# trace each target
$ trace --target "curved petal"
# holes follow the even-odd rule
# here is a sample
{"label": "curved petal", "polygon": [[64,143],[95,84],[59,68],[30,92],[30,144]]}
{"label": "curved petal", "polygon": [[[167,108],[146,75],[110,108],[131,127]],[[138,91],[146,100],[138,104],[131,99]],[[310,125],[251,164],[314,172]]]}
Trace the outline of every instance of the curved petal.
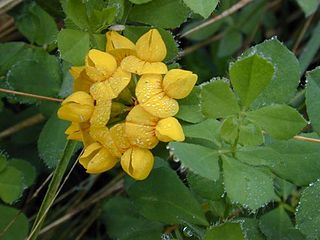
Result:
{"label": "curved petal", "polygon": [[150,126],[155,126],[159,120],[160,119],[152,115],[148,112],[140,105],[135,105],[137,106],[133,107],[129,113],[126,118],[126,122],[129,122],[143,125]]}
{"label": "curved petal", "polygon": [[132,145],[144,148],[151,149],[155,147],[158,143],[158,139],[155,135],[155,127],[153,126],[149,126],[127,122],[125,124],[125,131],[127,138],[131,145]]}
{"label": "curved petal", "polygon": [[177,114],[179,110],[179,106],[177,101],[167,96],[163,93],[161,93],[149,99],[147,102],[140,104],[146,111],[155,116],[159,118],[165,118],[173,116]]}
{"label": "curved petal", "polygon": [[118,161],[116,157],[112,156],[112,154],[105,148],[101,148],[97,154],[91,159],[87,165],[87,173],[90,173],[95,174],[104,172],[114,167]]}
{"label": "curved petal", "polygon": [[124,58],[121,63],[121,68],[126,71],[140,75],[147,74],[164,74],[168,71],[167,67],[164,63],[160,62],[153,62],[153,63],[142,60],[135,56],[129,56],[125,58]]}
{"label": "curved petal", "polygon": [[62,103],[62,105],[69,103],[75,103],[83,105],[93,106],[94,105],[94,101],[92,97],[87,93],[82,91],[79,91],[75,92],[66,98]]}
{"label": "curved petal", "polygon": [[167,53],[166,46],[160,34],[157,29],[151,29],[146,33],[141,36],[136,43],[136,47],[137,55],[139,58],[148,62],[160,62],[164,60],[166,56]]}
{"label": "curved petal", "polygon": [[86,169],[89,162],[102,147],[99,143],[95,142],[86,147],[83,153],[80,157],[79,159],[79,163]]}
{"label": "curved petal", "polygon": [[116,157],[121,157],[122,154],[116,145],[114,140],[112,138],[110,131],[107,127],[103,126],[99,127],[95,126],[91,126],[90,129],[90,135],[93,139],[101,144],[106,148],[107,148],[112,155]]}
{"label": "curved petal", "polygon": [[90,76],[92,68],[96,69],[98,72],[106,78],[110,77],[116,69],[117,67],[117,63],[115,59],[111,54],[95,49],[91,49],[88,54],[86,60],[86,66],[87,72],[90,68],[88,76]]}
{"label": "curved petal", "polygon": [[78,123],[85,122],[89,121],[89,120],[93,114],[94,108],[93,106],[83,105],[81,105],[77,103],[68,103],[61,106],[58,111],[57,114],[59,118],[65,120]]}
{"label": "curved petal", "polygon": [[152,154],[149,150],[146,149],[133,147],[129,149],[125,152],[121,158],[121,165],[123,169],[126,173],[132,177],[137,180],[142,180],[148,177],[153,167],[154,163],[154,158]]}
{"label": "curved petal", "polygon": [[179,69],[173,69],[169,71],[168,71],[163,80],[163,88],[167,95],[172,98],[179,99],[184,98],[189,95],[193,88],[198,78],[198,76],[190,71],[183,70]]}
{"label": "curved petal", "polygon": [[180,124],[177,119],[176,119],[172,117],[168,117],[170,118],[161,119],[158,123],[156,127],[156,135],[159,140],[164,142],[175,141],[184,141],[185,139],[184,133],[182,128]]}
{"label": "curved petal", "polygon": [[151,98],[163,92],[162,85],[162,76],[157,74],[147,74],[149,75],[145,75],[141,76],[141,77],[137,83],[135,92],[139,103],[144,103],[148,101]]}
{"label": "curved petal", "polygon": [[128,56],[132,55],[136,55],[135,46],[135,44],[125,37],[114,31],[110,31],[106,33],[107,41],[106,46],[107,52],[114,56],[118,63],[119,65],[121,61],[121,60]]}
{"label": "curved petal", "polygon": [[128,72],[123,70],[119,67],[114,73],[105,83],[110,85],[111,90],[112,89],[114,96],[116,96],[117,97],[124,89],[129,83],[131,79],[131,73]]}
{"label": "curved petal", "polygon": [[90,120],[90,122],[92,126],[101,127],[105,127],[108,122],[110,118],[112,101],[111,99],[98,99],[96,102],[96,107],[95,105],[94,110]]}
{"label": "curved petal", "polygon": [[121,124],[117,124],[112,127],[111,126],[110,133],[112,138],[115,144],[120,151],[120,152],[124,153],[130,146],[130,144],[125,134],[125,123],[119,123]]}
{"label": "curved petal", "polygon": [[109,100],[113,99],[117,97],[114,92],[112,88],[108,82],[108,79],[107,81],[99,82],[96,83],[91,86],[90,91],[91,94],[95,100]]}
{"label": "curved petal", "polygon": [[82,134],[80,130],[79,124],[74,122],[72,122],[70,126],[65,130],[65,134],[68,135],[67,138],[67,139],[71,140],[82,141]]}
{"label": "curved petal", "polygon": [[118,32],[114,31],[108,31],[106,34],[106,38],[107,42],[106,43],[106,47],[107,51],[110,51],[116,49],[135,49],[135,44],[127,38],[119,34]]}

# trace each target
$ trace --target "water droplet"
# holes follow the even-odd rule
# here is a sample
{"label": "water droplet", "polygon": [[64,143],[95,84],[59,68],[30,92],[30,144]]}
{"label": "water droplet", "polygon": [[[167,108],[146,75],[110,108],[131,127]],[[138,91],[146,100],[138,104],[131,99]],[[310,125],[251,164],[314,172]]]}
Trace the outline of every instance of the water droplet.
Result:
{"label": "water droplet", "polygon": [[188,227],[183,227],[183,231],[182,229],[184,235],[187,237],[192,237],[193,235],[193,234],[192,230]]}

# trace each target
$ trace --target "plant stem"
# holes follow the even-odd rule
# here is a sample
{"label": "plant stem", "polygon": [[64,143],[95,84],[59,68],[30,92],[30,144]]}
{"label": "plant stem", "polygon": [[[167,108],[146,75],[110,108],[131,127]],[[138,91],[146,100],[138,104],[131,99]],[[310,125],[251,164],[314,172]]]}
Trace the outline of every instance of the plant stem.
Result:
{"label": "plant stem", "polygon": [[33,240],[37,239],[39,232],[47,214],[55,199],[56,198],[58,189],[67,167],[74,151],[76,147],[77,143],[76,141],[68,141],[65,147],[63,155],[59,162],[55,170],[47,191],[37,215],[36,219],[34,223],[30,234],[27,240]]}

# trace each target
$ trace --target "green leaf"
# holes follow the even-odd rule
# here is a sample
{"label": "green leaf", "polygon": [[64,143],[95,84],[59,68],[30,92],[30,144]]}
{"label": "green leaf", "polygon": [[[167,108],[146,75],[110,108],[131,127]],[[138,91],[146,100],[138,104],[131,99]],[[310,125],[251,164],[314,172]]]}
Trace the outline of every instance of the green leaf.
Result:
{"label": "green leaf", "polygon": [[210,14],[214,11],[217,6],[219,2],[219,0],[183,0],[186,5],[195,13],[197,13],[201,15],[202,17],[206,18],[210,16]]}
{"label": "green leaf", "polygon": [[218,121],[214,119],[208,119],[206,120],[201,122],[197,124],[183,125],[183,129],[184,133],[187,138],[197,138],[206,140],[210,141],[214,143],[218,146],[220,145],[219,138],[219,133],[221,125],[222,124]]}
{"label": "green leaf", "polygon": [[133,183],[130,187],[128,191],[129,196],[133,199],[135,205],[139,208],[139,212],[145,217],[151,220],[159,221],[168,224],[176,224],[185,222],[207,226],[208,224],[200,205],[194,198],[188,189],[171,169],[167,168],[158,168],[153,170],[150,176],[146,180]]}
{"label": "green leaf", "polygon": [[88,33],[76,30],[68,29],[64,29],[58,33],[58,47],[61,53],[61,57],[66,61],[71,63],[74,65],[84,65],[85,56],[86,56],[90,48],[90,38]]}
{"label": "green leaf", "polygon": [[319,0],[307,0],[309,1],[303,0],[296,0],[299,5],[304,12],[306,16],[307,17],[311,15],[316,12],[320,3]]}
{"label": "green leaf", "polygon": [[67,16],[68,20],[69,19],[77,26],[81,29],[88,29],[90,28],[89,21],[87,14],[86,4],[83,1],[79,0],[66,0],[65,3],[66,4],[62,4],[64,11]]}
{"label": "green leaf", "polygon": [[233,144],[236,140],[238,136],[239,132],[239,125],[240,125],[239,121],[237,117],[229,117],[223,121],[220,131],[221,138],[225,140],[226,142],[231,143]]}
{"label": "green leaf", "polygon": [[244,235],[247,237],[244,239],[249,240],[265,240],[265,239],[264,235],[260,232],[257,219],[253,218],[241,218],[241,228],[244,233]]}
{"label": "green leaf", "polygon": [[279,41],[275,38],[270,39],[249,49],[245,54],[258,54],[268,59],[275,67],[275,73],[273,78],[270,83],[262,93],[258,96],[253,105],[256,108],[263,106],[269,105],[273,103],[287,103],[291,100],[295,93],[300,80],[300,68],[299,63],[297,59],[294,54],[290,51]]}
{"label": "green leaf", "polygon": [[227,30],[222,39],[220,40],[217,54],[220,58],[229,56],[233,54],[241,48],[243,40],[242,34],[239,30],[233,29],[229,29],[231,30]]}
{"label": "green leaf", "polygon": [[151,0],[128,0],[131,2],[135,4],[142,4],[147,3],[153,1]]}
{"label": "green leaf", "polygon": [[249,57],[239,60],[234,63],[230,65],[230,70],[229,68],[231,82],[235,90],[239,96],[242,104],[245,107],[249,107],[250,105],[260,94],[268,85],[272,79],[274,75],[274,68],[272,64],[268,61],[260,56],[256,54]]}
{"label": "green leaf", "polygon": [[[163,60],[166,62],[172,61],[173,59],[177,57],[178,53],[178,45],[173,36],[172,33],[162,28],[156,28],[159,32],[162,38],[165,43],[167,50],[167,54],[165,59]],[[132,41],[135,42],[145,33],[149,31],[152,27],[140,26],[126,26],[125,30],[124,31],[124,35]]]}
{"label": "green leaf", "polygon": [[[292,239],[302,239],[297,236],[294,238],[289,237],[292,233],[292,231],[295,231],[293,225],[289,217],[284,208],[280,206],[280,207],[274,209],[267,213],[262,216],[261,216],[259,224],[261,231],[268,237],[266,238],[271,240],[276,239],[281,240]],[[296,235],[300,233],[296,232]]]}
{"label": "green leaf", "polygon": [[27,48],[26,44],[22,42],[7,42],[5,43],[1,43],[0,46],[0,56],[1,54],[0,63],[0,76],[5,76],[11,67],[19,61],[20,61],[31,58],[32,52],[31,48]]}
{"label": "green leaf", "polygon": [[189,171],[187,177],[188,183],[192,191],[194,192],[203,198],[211,200],[220,200],[224,192],[223,183],[221,178],[217,181],[213,181],[196,174],[192,173],[194,172]]}
{"label": "green leaf", "polygon": [[273,141],[273,143],[268,146],[278,153],[280,157],[274,158],[276,159],[275,164],[271,166],[273,172],[282,178],[290,181],[299,186],[307,185],[312,182],[316,181],[320,176],[320,165],[319,158],[320,152],[319,145],[316,143],[305,142],[293,140],[287,141]]}
{"label": "green leaf", "polygon": [[210,118],[221,118],[229,116],[240,112],[240,108],[237,100],[234,94],[230,88],[228,83],[225,82],[225,80],[215,80],[209,83],[201,85],[201,105],[202,113],[206,116]]}
{"label": "green leaf", "polygon": [[58,29],[55,21],[53,17],[52,17],[45,11],[39,6],[33,2],[29,5],[24,10],[21,15],[17,17],[16,22],[15,22],[18,29],[31,43],[36,43],[39,45],[49,44],[55,41],[58,33]]}
{"label": "green leaf", "polygon": [[179,103],[179,111],[176,115],[175,117],[176,117],[187,122],[196,123],[200,122],[205,119],[204,118],[204,117],[201,110],[200,101],[200,88],[198,87],[194,87],[194,88],[190,94],[190,95],[185,98],[178,101]]}
{"label": "green leaf", "polygon": [[21,195],[23,191],[23,176],[21,172],[14,167],[8,165],[5,169],[0,172],[0,198],[6,203],[11,203],[18,199]]}
{"label": "green leaf", "polygon": [[227,195],[233,203],[238,203],[249,209],[256,210],[269,202],[273,199],[275,195],[273,189],[273,181],[271,177],[267,174],[258,168],[252,167],[240,162],[235,159],[227,157],[223,157],[223,164],[224,180],[225,188]]}
{"label": "green leaf", "polygon": [[251,123],[246,124],[248,125],[240,125],[239,130],[239,144],[246,146],[256,146],[260,145],[264,143],[264,137],[261,128]]}
{"label": "green leaf", "polygon": [[261,147],[253,146],[250,146],[246,147],[238,148],[238,150],[236,154],[237,159],[238,159],[244,163],[254,166],[262,166],[273,167],[278,163],[280,162],[281,156],[279,153],[270,147],[266,146]]}
{"label": "green leaf", "polygon": [[[26,239],[28,233],[29,223],[28,225],[28,220],[24,214],[20,212],[20,210],[8,206],[2,205],[0,205],[0,234],[1,240],[22,240]],[[4,231],[8,226],[9,225],[11,226],[5,231]]]}
{"label": "green leaf", "polygon": [[306,91],[306,98],[307,112],[313,128],[313,130],[320,134],[320,110],[319,112],[320,106],[320,101],[317,101],[317,99],[320,94],[320,67],[319,67],[314,70],[307,73],[307,81],[308,83]]}
{"label": "green leaf", "polygon": [[224,223],[224,224],[210,228],[211,229],[208,229],[205,235],[204,240],[222,239],[225,240],[245,240],[244,235],[242,231],[241,227],[239,223]]}
{"label": "green leaf", "polygon": [[130,12],[129,21],[138,22],[148,24],[156,27],[167,28],[175,28],[180,26],[186,19],[188,17],[189,11],[186,6],[182,2],[182,0],[154,0],[148,3],[140,5],[135,5]]}
{"label": "green leaf", "polygon": [[319,180],[312,184],[303,191],[302,194],[299,205],[296,211],[296,219],[297,223],[296,227],[304,234],[310,239],[319,239],[320,237],[319,225],[320,223],[320,182]]}
{"label": "green leaf", "polygon": [[313,29],[311,38],[305,46],[299,57],[300,66],[301,72],[301,77],[307,69],[310,64],[312,63],[314,58],[318,52],[318,51],[320,48],[320,22],[318,22],[318,23],[314,29]]}
{"label": "green leaf", "polygon": [[160,239],[161,234],[163,226],[161,223],[153,221],[148,220],[141,216],[133,204],[129,199],[121,197],[114,197],[105,203],[104,202],[102,216],[108,232],[109,236],[114,239],[125,240],[149,240]]}
{"label": "green leaf", "polygon": [[1,154],[0,155],[0,172],[6,168],[7,164],[7,160],[5,156]]}
{"label": "green leaf", "polygon": [[255,123],[263,129],[269,134],[273,137],[277,139],[289,139],[300,132],[306,124],[305,119],[300,115],[298,111],[288,106],[284,105],[272,105],[247,113],[248,119]]}
{"label": "green leaf", "polygon": [[[34,94],[46,96],[53,97],[57,96],[60,89],[61,81],[62,83],[60,66],[57,58],[48,54],[44,50],[40,50],[34,53],[34,60],[28,60],[20,61],[13,66],[7,75],[7,84],[9,88],[18,91]],[[20,103],[34,103],[38,101],[33,98],[27,97],[22,97],[20,96],[16,97]]]}
{"label": "green leaf", "polygon": [[55,112],[46,123],[41,132],[38,141],[38,149],[40,158],[44,160],[45,164],[50,168],[54,168],[57,164],[58,160],[62,157],[67,140],[66,139],[65,131],[69,124],[68,122],[59,120]]}
{"label": "green leaf", "polygon": [[198,145],[186,143],[171,142],[169,146],[175,156],[182,162],[184,166],[188,168],[195,173],[210,180],[217,181],[219,178],[220,169],[218,164],[219,158],[219,154],[217,150],[212,149]]}
{"label": "green leaf", "polygon": [[31,165],[28,161],[20,159],[13,159],[9,161],[8,160],[8,165],[14,167],[22,173],[23,177],[23,181],[26,186],[29,187],[33,184],[36,178],[36,171],[32,164]]}

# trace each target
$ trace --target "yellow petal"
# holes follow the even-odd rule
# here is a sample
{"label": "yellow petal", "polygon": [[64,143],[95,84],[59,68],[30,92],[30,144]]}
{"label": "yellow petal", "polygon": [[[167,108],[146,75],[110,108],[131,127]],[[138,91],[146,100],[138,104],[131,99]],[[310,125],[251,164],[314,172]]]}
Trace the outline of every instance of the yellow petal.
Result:
{"label": "yellow petal", "polygon": [[147,101],[147,102],[140,104],[146,111],[155,116],[159,118],[165,118],[173,116],[177,114],[179,110],[179,106],[177,101],[176,100],[169,97],[163,93],[161,93],[155,96],[154,96]]}
{"label": "yellow petal", "polygon": [[166,56],[167,53],[166,46],[159,32],[155,29],[152,29],[140,37],[136,43],[136,49],[138,58],[148,62],[160,62],[164,60]]}
{"label": "yellow petal", "polygon": [[83,105],[93,106],[94,105],[94,101],[92,97],[87,93],[82,91],[78,91],[67,97],[62,103],[62,105],[69,103],[75,103]]}
{"label": "yellow petal", "polygon": [[155,127],[153,126],[149,126],[137,124],[136,123],[126,122],[125,125],[125,133],[130,144],[136,146],[143,148],[151,149],[155,147],[158,143],[158,139],[155,135]]}
{"label": "yellow petal", "polygon": [[183,70],[179,69],[173,69],[169,71],[168,71],[163,80],[163,88],[164,90],[168,96],[173,98],[178,99],[184,98],[189,95],[193,88],[198,78],[196,74],[194,74],[190,71]]}
{"label": "yellow petal", "polygon": [[181,126],[177,119],[176,119],[172,117],[168,117],[170,118],[161,119],[158,123],[156,127],[156,135],[159,140],[164,142],[175,141],[184,141],[185,138],[182,127]]}
{"label": "yellow petal", "polygon": [[92,67],[96,69],[96,70],[100,72],[107,78],[113,74],[117,67],[117,63],[114,57],[110,54],[99,50],[93,49],[91,49],[88,54],[86,60],[86,67]]}
{"label": "yellow petal", "polygon": [[65,120],[78,123],[85,122],[89,121],[93,113],[94,107],[92,106],[85,105],[81,105],[77,103],[68,103],[61,106],[58,111],[57,114],[59,118]]}
{"label": "yellow petal", "polygon": [[95,174],[104,172],[108,170],[109,170],[115,166],[117,162],[117,158],[111,155],[111,153],[105,148],[101,148],[98,153],[96,153],[94,157],[90,160],[87,166],[87,173],[90,173]]}
{"label": "yellow petal", "polygon": [[106,126],[110,118],[111,108],[111,100],[97,100],[97,103],[95,107],[94,106],[94,110],[90,120],[90,123],[95,126]]}
{"label": "yellow petal", "polygon": [[65,134],[68,134],[67,139],[79,141],[82,141],[82,134],[80,130],[79,124],[77,123],[72,122],[70,126],[66,129]]}
{"label": "yellow petal", "polygon": [[107,51],[110,51],[116,49],[135,49],[135,44],[130,41],[129,39],[119,34],[118,32],[114,31],[108,31],[106,34],[107,41],[106,46]]}
{"label": "yellow petal", "polygon": [[92,85],[90,89],[90,92],[94,99],[97,100],[105,100],[109,99],[110,100],[116,97],[118,97],[114,94],[113,90],[107,80],[102,82],[98,82]]}
{"label": "yellow petal", "polygon": [[89,162],[102,147],[99,143],[95,142],[86,147],[83,153],[80,157],[79,159],[79,163],[86,169]]}
{"label": "yellow petal", "polygon": [[125,152],[121,158],[121,165],[123,169],[126,173],[132,177],[137,180],[142,180],[148,177],[153,167],[154,163],[154,158],[152,154],[149,150],[140,148],[139,148],[134,147],[129,149]]}
{"label": "yellow petal", "polygon": [[72,66],[69,71],[71,75],[74,79],[76,79],[80,77],[81,72],[85,70],[85,66]]}
{"label": "yellow petal", "polygon": [[110,130],[110,133],[113,140],[119,151],[123,153],[130,147],[130,143],[129,143],[127,138],[125,134],[125,124],[123,123],[122,123],[114,125]]}
{"label": "yellow petal", "polygon": [[137,105],[133,108],[132,108],[126,118],[126,122],[149,126],[156,126],[157,122],[160,119],[152,115],[142,108],[141,105]]}
{"label": "yellow petal", "polygon": [[125,133],[130,144],[141,147],[150,149],[154,148],[157,144],[158,140],[155,135],[155,127],[159,119],[146,111],[139,105],[136,105],[129,113],[127,116],[125,126]]}
{"label": "yellow petal", "polygon": [[162,85],[162,76],[157,74],[149,74],[141,76],[136,86],[136,88],[135,92],[139,103],[141,104],[146,102],[151,98],[163,92]]}
{"label": "yellow petal", "polygon": [[164,63],[160,62],[153,62],[153,63],[142,60],[135,56],[129,56],[125,58],[124,58],[121,63],[121,68],[126,71],[140,75],[147,74],[164,74],[168,71],[167,67]]}
{"label": "yellow petal", "polygon": [[129,83],[131,79],[131,73],[128,72],[123,70],[119,67],[110,78],[106,81],[105,80],[105,84],[109,84],[113,92],[114,96],[116,96],[117,97],[124,89]]}
{"label": "yellow petal", "polygon": [[116,145],[114,140],[112,138],[110,131],[107,127],[103,126],[100,126],[102,127],[92,125],[90,128],[90,135],[93,139],[101,144],[106,148],[107,148],[112,155],[116,157],[121,157],[122,153],[121,152]]}
{"label": "yellow petal", "polygon": [[81,72],[79,77],[74,79],[73,84],[73,90],[74,92],[79,91],[81,91],[89,93],[90,88],[95,81],[92,79],[87,75],[85,70]]}

